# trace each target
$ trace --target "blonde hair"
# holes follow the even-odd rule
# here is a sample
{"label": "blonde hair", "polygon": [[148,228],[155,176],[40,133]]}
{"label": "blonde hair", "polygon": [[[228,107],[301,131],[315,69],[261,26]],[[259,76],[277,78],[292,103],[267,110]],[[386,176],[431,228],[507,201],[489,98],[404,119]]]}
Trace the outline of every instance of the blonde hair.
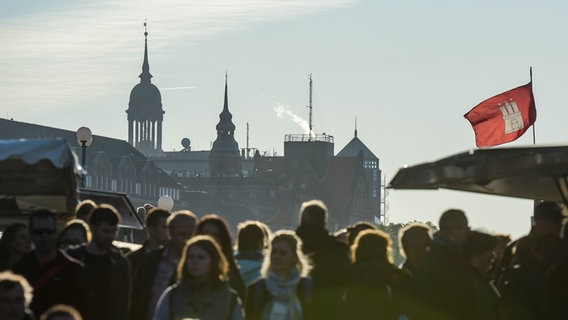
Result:
{"label": "blonde hair", "polygon": [[293,231],[289,230],[279,230],[272,235],[271,241],[271,245],[269,251],[265,256],[261,271],[261,274],[266,277],[271,267],[271,262],[270,258],[272,249],[274,247],[274,243],[279,242],[284,242],[290,249],[294,253],[296,260],[295,266],[303,277],[309,273],[310,269],[307,259],[301,249],[302,247],[302,241]]}

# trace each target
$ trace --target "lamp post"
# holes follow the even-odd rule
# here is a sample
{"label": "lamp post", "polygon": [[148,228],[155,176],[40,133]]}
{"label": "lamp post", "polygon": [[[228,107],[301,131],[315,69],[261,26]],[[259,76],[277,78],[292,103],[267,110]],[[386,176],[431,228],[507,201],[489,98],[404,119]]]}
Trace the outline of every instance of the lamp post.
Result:
{"label": "lamp post", "polygon": [[81,146],[82,150],[82,161],[81,165],[83,170],[81,177],[81,187],[85,187],[85,173],[84,173],[86,162],[86,150],[91,144],[93,140],[91,130],[87,127],[81,127],[77,130],[76,135],[77,141],[80,146]]}

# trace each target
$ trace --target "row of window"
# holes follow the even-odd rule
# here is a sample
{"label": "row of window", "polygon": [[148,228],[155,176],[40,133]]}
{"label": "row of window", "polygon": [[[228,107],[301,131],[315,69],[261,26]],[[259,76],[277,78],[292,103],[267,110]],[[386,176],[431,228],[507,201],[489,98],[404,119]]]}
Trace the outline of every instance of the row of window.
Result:
{"label": "row of window", "polygon": [[121,192],[138,196],[149,198],[157,198],[164,195],[168,195],[175,200],[179,200],[180,194],[179,189],[166,187],[159,187],[154,183],[135,183],[131,180],[113,179],[107,176],[93,176],[87,175],[85,178],[85,186],[88,188],[117,192]]}

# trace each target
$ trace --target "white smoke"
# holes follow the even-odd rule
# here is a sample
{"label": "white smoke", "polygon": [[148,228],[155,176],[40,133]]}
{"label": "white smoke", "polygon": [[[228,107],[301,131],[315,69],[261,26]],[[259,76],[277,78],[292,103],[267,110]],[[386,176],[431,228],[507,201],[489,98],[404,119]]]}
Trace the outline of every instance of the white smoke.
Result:
{"label": "white smoke", "polygon": [[304,134],[308,134],[306,135],[312,134],[313,136],[313,132],[310,132],[309,123],[309,122],[301,117],[302,116],[297,115],[283,105],[281,104],[276,104],[274,107],[274,111],[275,111],[278,118],[289,118],[295,123],[303,130]]}

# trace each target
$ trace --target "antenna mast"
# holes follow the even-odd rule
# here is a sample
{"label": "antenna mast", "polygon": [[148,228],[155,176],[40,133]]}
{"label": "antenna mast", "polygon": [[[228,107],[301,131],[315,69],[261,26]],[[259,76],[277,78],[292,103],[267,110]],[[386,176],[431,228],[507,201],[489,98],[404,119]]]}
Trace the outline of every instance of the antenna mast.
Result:
{"label": "antenna mast", "polygon": [[249,156],[249,149],[250,151],[249,146],[249,124],[247,121],[246,126],[247,130],[246,135],[246,157],[248,160]]}
{"label": "antenna mast", "polygon": [[309,80],[309,106],[308,104],[309,112],[309,137],[311,137],[313,133],[312,118],[312,112],[313,108],[312,103],[312,92],[313,86],[312,79],[312,75],[311,72],[308,76]]}

